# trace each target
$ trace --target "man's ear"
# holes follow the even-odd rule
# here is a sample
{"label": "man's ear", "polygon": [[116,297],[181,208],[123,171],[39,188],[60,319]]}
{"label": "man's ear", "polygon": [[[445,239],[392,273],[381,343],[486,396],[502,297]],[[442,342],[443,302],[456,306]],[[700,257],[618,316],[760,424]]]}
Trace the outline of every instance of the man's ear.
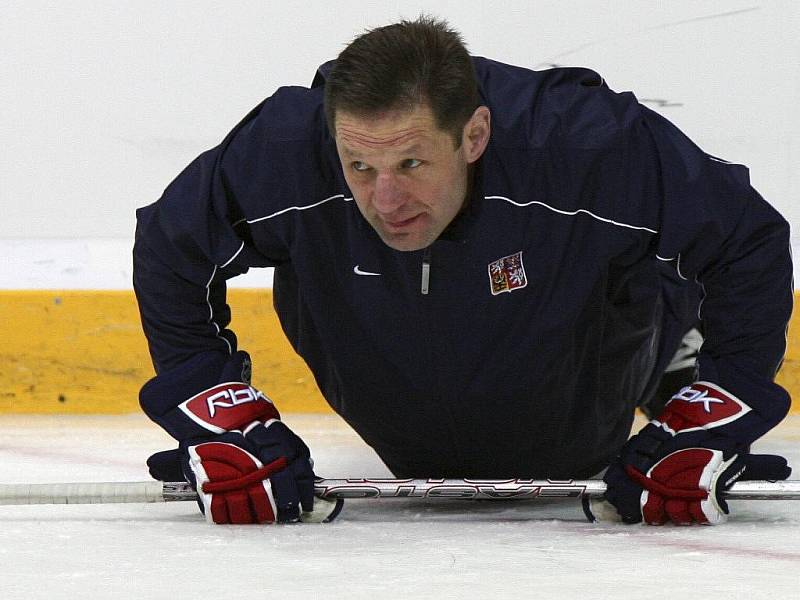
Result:
{"label": "man's ear", "polygon": [[491,116],[489,108],[485,106],[478,106],[464,127],[462,135],[462,144],[467,162],[472,163],[476,162],[483,154],[488,144],[491,130]]}

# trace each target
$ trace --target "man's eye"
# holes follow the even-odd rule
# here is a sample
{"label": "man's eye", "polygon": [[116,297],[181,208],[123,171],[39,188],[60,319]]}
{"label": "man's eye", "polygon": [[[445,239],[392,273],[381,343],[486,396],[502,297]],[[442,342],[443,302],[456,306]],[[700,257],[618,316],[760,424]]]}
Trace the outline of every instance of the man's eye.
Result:
{"label": "man's eye", "polygon": [[402,166],[405,168],[415,168],[421,165],[422,163],[423,162],[417,159],[407,159],[403,161]]}
{"label": "man's eye", "polygon": [[369,166],[364,163],[360,161],[354,161],[351,165],[352,169],[355,171],[359,172],[363,172],[369,170]]}

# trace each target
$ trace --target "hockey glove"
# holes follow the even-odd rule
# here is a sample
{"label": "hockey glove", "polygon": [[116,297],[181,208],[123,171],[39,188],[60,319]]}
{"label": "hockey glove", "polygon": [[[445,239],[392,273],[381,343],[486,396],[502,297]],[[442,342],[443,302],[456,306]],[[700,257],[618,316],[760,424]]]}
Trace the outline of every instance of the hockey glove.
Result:
{"label": "hockey glove", "polygon": [[[180,471],[198,492],[200,508],[210,523],[259,523],[333,520],[342,505],[314,498],[314,475],[309,450],[302,440],[280,421],[280,415],[270,400],[250,385],[250,361],[246,352],[238,352],[223,359],[218,353],[203,354],[172,371],[160,374],[142,388],[139,400],[146,413],[179,441],[179,450],[156,453],[147,460],[151,473],[155,478],[172,477]],[[184,400],[186,390],[203,390]]]}
{"label": "hockey glove", "polygon": [[786,479],[791,472],[784,457],[769,455],[753,455],[748,452],[750,444],[779,422],[788,410],[788,396],[773,384],[769,389],[751,390],[749,397],[757,398],[759,405],[750,406],[729,392],[712,383],[698,382],[682,390],[671,399],[660,416],[653,420],[627,442],[604,476],[607,485],[606,500],[612,504],[625,523],[663,524],[670,521],[679,524],[716,524],[724,521],[729,510],[721,494],[737,480]]}

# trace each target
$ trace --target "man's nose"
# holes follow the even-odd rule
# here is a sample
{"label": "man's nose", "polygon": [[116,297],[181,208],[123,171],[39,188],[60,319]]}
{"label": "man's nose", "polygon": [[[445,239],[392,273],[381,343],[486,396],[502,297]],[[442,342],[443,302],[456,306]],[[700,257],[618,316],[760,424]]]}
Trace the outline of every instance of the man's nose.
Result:
{"label": "man's nose", "polygon": [[391,213],[401,206],[404,202],[404,195],[400,185],[396,177],[393,173],[388,172],[386,173],[379,173],[376,178],[373,203],[376,210],[380,213]]}

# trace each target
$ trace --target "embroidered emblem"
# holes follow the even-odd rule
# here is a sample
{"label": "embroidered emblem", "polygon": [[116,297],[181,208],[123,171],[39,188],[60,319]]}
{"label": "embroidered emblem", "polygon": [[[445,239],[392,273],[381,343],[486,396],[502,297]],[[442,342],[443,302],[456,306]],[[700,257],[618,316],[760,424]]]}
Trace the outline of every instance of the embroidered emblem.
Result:
{"label": "embroidered emblem", "polygon": [[522,259],[522,251],[514,254],[504,257],[493,262],[488,265],[488,269],[491,294],[497,295],[503,292],[510,292],[514,290],[523,288],[528,284]]}

